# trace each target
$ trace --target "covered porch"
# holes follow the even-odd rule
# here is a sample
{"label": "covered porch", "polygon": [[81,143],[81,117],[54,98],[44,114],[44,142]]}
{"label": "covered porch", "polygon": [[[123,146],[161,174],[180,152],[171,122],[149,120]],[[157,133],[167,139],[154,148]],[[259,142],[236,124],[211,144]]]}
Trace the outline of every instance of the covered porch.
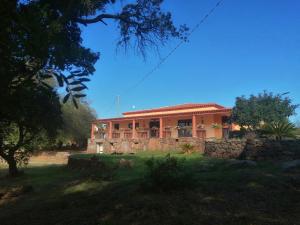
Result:
{"label": "covered porch", "polygon": [[91,141],[98,140],[139,139],[149,139],[156,138],[163,139],[172,138],[176,139],[181,138],[195,138],[199,139],[216,138],[220,139],[221,138],[226,137],[230,128],[228,121],[229,112],[224,112],[220,113],[199,113],[175,115],[154,116],[148,117],[137,117],[129,118],[125,117],[119,118],[96,120],[92,125],[91,134]]}

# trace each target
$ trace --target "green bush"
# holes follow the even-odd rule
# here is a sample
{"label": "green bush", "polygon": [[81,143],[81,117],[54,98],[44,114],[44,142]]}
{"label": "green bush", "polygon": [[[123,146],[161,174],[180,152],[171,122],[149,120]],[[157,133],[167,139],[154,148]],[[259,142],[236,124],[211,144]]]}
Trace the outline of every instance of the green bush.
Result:
{"label": "green bush", "polygon": [[295,133],[294,133],[296,130],[295,125],[287,121],[278,121],[280,122],[276,122],[265,124],[265,125],[262,130],[265,134],[271,137],[273,137],[277,140],[282,140],[284,137],[288,137],[295,138]]}
{"label": "green bush", "polygon": [[156,192],[157,191],[161,192],[162,191],[169,191],[187,188],[192,187],[194,183],[193,181],[192,172],[191,174],[183,163],[184,158],[181,162],[176,157],[171,157],[169,153],[162,159],[156,159],[152,158],[146,161],[147,172],[141,185],[143,190]]}

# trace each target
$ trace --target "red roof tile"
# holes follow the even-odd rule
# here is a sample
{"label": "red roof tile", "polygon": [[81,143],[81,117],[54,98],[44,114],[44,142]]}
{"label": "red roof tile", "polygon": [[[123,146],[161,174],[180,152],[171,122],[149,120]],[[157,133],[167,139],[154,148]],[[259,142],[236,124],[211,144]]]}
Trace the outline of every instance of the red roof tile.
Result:
{"label": "red roof tile", "polygon": [[[96,122],[100,122],[117,121],[123,121],[135,119],[141,119],[154,118],[153,116],[149,115],[147,116],[142,116],[126,117],[114,118],[100,119],[93,121]],[[224,108],[213,110],[207,110],[199,112],[196,112],[193,114],[198,115],[215,114],[229,113],[231,112],[231,108],[226,108],[222,107]],[[175,113],[177,114],[157,115],[156,114],[155,118],[162,117],[164,118],[172,116],[184,116],[192,114],[190,113]]]}

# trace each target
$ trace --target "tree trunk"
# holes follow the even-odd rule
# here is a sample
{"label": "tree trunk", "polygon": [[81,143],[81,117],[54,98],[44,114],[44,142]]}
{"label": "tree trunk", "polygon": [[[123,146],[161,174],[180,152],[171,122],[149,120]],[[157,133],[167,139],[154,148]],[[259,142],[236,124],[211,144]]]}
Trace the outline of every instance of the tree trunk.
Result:
{"label": "tree trunk", "polygon": [[18,176],[19,174],[19,169],[18,171],[16,160],[13,158],[9,158],[11,159],[7,159],[7,162],[9,166],[9,176],[14,177]]}

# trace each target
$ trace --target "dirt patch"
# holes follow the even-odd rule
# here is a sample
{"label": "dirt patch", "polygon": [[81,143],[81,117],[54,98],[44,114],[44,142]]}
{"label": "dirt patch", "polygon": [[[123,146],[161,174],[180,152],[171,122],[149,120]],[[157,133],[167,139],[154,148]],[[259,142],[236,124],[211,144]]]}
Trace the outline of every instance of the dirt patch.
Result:
{"label": "dirt patch", "polygon": [[50,151],[48,152],[42,152],[38,154],[32,156],[29,161],[30,164],[67,164],[68,160],[68,157],[73,154],[84,153],[82,152],[76,152],[68,151],[62,152]]}

